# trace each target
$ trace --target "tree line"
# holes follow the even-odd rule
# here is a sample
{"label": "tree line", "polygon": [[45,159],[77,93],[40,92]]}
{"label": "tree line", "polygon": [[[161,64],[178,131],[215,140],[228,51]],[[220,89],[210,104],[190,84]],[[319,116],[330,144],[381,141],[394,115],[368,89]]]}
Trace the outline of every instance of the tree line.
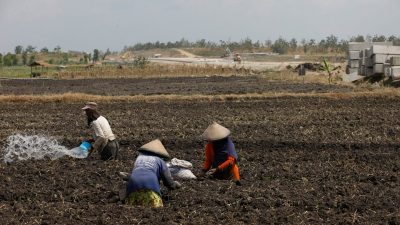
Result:
{"label": "tree line", "polygon": [[[133,51],[157,49],[186,48],[228,49],[232,51],[246,52],[269,51],[280,54],[295,53],[303,54],[316,53],[344,53],[347,51],[349,42],[378,42],[391,41],[395,45],[400,46],[400,38],[393,35],[389,36],[379,35],[370,36],[372,35],[359,35],[352,37],[348,40],[340,39],[337,36],[331,35],[319,41],[312,39],[303,39],[299,41],[294,38],[288,40],[281,37],[274,41],[268,40],[262,42],[258,40],[254,41],[249,38],[242,39],[241,41],[225,41],[221,40],[216,42],[203,39],[192,42],[184,38],[178,41],[165,43],[160,41],[143,43],[138,43],[132,46],[124,46],[122,52]],[[70,58],[74,56],[79,58],[79,63],[85,64],[90,63],[94,63],[100,60],[104,60],[109,54],[116,54],[119,52],[111,52],[108,48],[105,52],[95,48],[92,53],[80,52],[63,52],[59,45],[50,50],[46,46],[39,50],[35,47],[31,45],[24,47],[19,45],[14,48],[14,53],[8,53],[4,55],[0,54],[0,66],[28,65],[35,61],[37,53],[46,54],[50,56],[47,62],[51,64],[69,64]]]}
{"label": "tree line", "polygon": [[79,63],[85,64],[93,62],[94,63],[100,60],[104,60],[106,56],[113,53],[108,49],[104,52],[98,49],[94,49],[93,53],[79,52],[73,52],[71,51],[67,52],[63,52],[60,46],[56,46],[52,51],[45,47],[41,48],[38,52],[36,47],[29,45],[25,47],[18,45],[14,49],[14,53],[9,52],[4,55],[0,53],[0,66],[10,66],[25,65],[29,65],[35,61],[39,53],[46,55],[50,58],[46,61],[50,64],[66,64],[70,63],[70,57],[79,57]]}
{"label": "tree line", "polygon": [[393,35],[388,37],[381,35],[367,36],[359,35],[353,37],[349,40],[339,39],[337,36],[331,35],[319,41],[312,39],[303,39],[299,41],[297,39],[293,38],[289,40],[281,37],[274,41],[268,40],[262,42],[258,40],[254,41],[249,38],[242,39],[241,41],[226,41],[220,40],[219,42],[209,41],[203,39],[192,42],[184,38],[178,41],[172,42],[166,42],[166,43],[158,41],[154,42],[138,43],[132,46],[125,46],[122,52],[131,51],[158,49],[185,48],[221,48],[225,49],[228,48],[235,51],[248,51],[248,52],[260,50],[269,50],[275,53],[284,54],[291,52],[298,53],[324,53],[335,52],[342,53],[347,51],[349,42],[365,42],[363,41],[373,42],[392,41],[396,45],[400,45],[400,38]]}

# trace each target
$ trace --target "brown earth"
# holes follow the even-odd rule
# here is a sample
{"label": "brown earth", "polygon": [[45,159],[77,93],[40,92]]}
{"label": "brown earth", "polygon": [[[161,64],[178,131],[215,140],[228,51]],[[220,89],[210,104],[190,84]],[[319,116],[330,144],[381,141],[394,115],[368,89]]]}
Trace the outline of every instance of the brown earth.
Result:
{"label": "brown earth", "polygon": [[136,95],[141,94],[145,95],[168,94],[204,94],[208,95],[223,94],[263,93],[268,92],[310,93],[311,92],[319,93],[334,92],[349,92],[354,89],[349,86],[329,85],[325,84],[311,83],[300,84],[283,81],[270,81],[265,78],[254,76],[234,76],[228,77],[213,76],[209,77],[186,77],[164,78],[134,79],[86,79],[62,80],[28,79],[0,80],[0,95],[60,94],[70,92],[77,93],[75,92],[98,95]]}
{"label": "brown earth", "polygon": [[[382,97],[337,99],[313,97],[281,97],[260,99],[252,101],[177,101],[100,103],[100,112],[109,119],[122,147],[120,161],[100,162],[97,157],[83,160],[67,158],[53,161],[48,160],[15,162],[10,164],[0,163],[0,223],[7,224],[229,224],[400,224],[400,143],[399,98]],[[169,191],[163,188],[165,207],[161,209],[149,209],[127,206],[109,200],[116,195],[121,182],[114,172],[131,170],[139,146],[155,138],[160,138],[172,156],[191,161],[195,167],[194,172],[198,173],[202,165],[204,143],[198,137],[211,121],[218,121],[231,129],[238,152],[243,185],[239,187],[228,181],[203,180],[182,182],[183,186],[180,191]],[[6,137],[14,133],[44,134],[56,137],[61,143],[69,147],[77,146],[81,137],[89,136],[81,110],[82,103],[49,102],[45,103],[0,103],[0,149],[4,147]]]}

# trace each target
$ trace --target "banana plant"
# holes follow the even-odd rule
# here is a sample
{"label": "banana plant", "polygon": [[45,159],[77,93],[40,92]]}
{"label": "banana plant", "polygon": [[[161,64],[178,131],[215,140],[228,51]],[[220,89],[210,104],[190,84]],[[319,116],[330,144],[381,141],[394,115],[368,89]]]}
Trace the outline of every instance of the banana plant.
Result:
{"label": "banana plant", "polygon": [[329,77],[329,84],[331,84],[332,76],[331,68],[329,64],[327,62],[325,58],[323,58],[324,65],[323,66],[324,71],[326,71],[328,73]]}

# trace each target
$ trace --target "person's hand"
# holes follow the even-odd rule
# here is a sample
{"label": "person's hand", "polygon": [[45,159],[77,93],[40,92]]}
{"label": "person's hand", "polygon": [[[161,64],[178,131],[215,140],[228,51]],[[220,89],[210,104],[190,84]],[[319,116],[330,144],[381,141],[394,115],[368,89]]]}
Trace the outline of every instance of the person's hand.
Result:
{"label": "person's hand", "polygon": [[177,181],[174,181],[175,187],[175,189],[177,189],[181,188],[182,185]]}
{"label": "person's hand", "polygon": [[202,169],[201,172],[196,176],[199,177],[205,177],[206,176],[206,172],[208,172]]}
{"label": "person's hand", "polygon": [[214,168],[210,169],[210,170],[206,172],[206,176],[214,176],[217,171],[217,168]]}

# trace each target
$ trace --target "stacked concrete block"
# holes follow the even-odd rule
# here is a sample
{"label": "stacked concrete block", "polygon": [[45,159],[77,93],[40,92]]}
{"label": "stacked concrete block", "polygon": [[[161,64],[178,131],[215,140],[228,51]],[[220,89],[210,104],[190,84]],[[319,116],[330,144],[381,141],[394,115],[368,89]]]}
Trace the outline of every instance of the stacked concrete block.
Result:
{"label": "stacked concrete block", "polygon": [[373,67],[373,74],[375,75],[384,74],[384,64],[374,64]]}
{"label": "stacked concrete block", "polygon": [[359,73],[357,74],[362,75],[366,76],[365,75],[365,70],[366,72],[365,67],[366,69],[365,64],[365,58],[366,50],[364,49],[365,50],[361,50],[359,53]]}
{"label": "stacked concrete block", "polygon": [[400,66],[400,56],[392,56],[389,61],[390,62],[390,66]]}
{"label": "stacked concrete block", "polygon": [[388,76],[392,78],[394,80],[399,80],[400,78],[400,55],[398,56],[392,56],[389,61],[389,72]]}
{"label": "stacked concrete block", "polygon": [[360,42],[351,42],[349,43],[348,62],[347,71],[349,74],[356,73],[360,74],[361,70],[360,59],[363,57],[360,57],[360,52],[364,50],[365,48],[369,48],[371,44],[370,43]]}
{"label": "stacked concrete block", "polygon": [[397,67],[397,63],[400,67],[400,58],[399,60],[400,52],[400,46],[375,46],[375,45],[371,47],[372,57],[374,65],[374,73],[379,74],[385,74],[385,70],[388,66],[391,68],[387,69],[389,72],[389,76],[393,79],[399,79],[400,77],[399,69]]}
{"label": "stacked concrete block", "polygon": [[365,70],[365,76],[373,76],[374,75],[373,68],[367,67]]}
{"label": "stacked concrete block", "polygon": [[[366,42],[349,42],[348,62],[348,66],[350,73],[352,68],[356,68],[359,75],[370,76],[381,74],[384,74],[385,70],[385,64],[390,59],[390,54],[378,54],[378,52],[383,52],[387,48],[393,47],[393,42],[376,42],[372,43]],[[355,58],[358,62],[358,65],[356,65]],[[380,47],[375,47],[375,51],[373,46],[378,46]],[[356,56],[358,52],[358,57]]]}
{"label": "stacked concrete block", "polygon": [[399,80],[400,78],[400,66],[391,66],[389,72],[390,70],[390,77],[394,80]]}
{"label": "stacked concrete block", "polygon": [[372,56],[372,60],[374,64],[383,64],[388,63],[391,57],[392,57],[397,55],[392,55],[380,54],[376,54]]}
{"label": "stacked concrete block", "polygon": [[371,48],[371,49],[372,54],[376,54],[393,55],[399,55],[400,53],[400,46],[389,46],[373,45]]}

